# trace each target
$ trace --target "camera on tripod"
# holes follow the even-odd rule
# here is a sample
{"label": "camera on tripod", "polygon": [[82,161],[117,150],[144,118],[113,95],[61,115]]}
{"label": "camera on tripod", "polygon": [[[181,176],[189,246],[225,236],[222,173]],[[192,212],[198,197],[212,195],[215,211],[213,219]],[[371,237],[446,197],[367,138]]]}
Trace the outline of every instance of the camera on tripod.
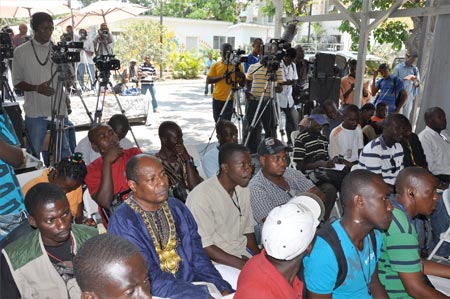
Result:
{"label": "camera on tripod", "polygon": [[0,32],[0,60],[13,58],[13,48],[11,39],[8,33],[4,32]]}
{"label": "camera on tripod", "polygon": [[58,45],[53,45],[52,49],[53,49],[52,57],[51,57],[53,62],[57,64],[71,63],[80,62],[80,50],[83,49],[83,42],[70,42],[66,43],[64,42],[60,42],[56,44]]}
{"label": "camera on tripod", "polygon": [[232,64],[236,66],[239,66],[240,62],[241,63],[247,62],[248,58],[248,55],[242,55],[246,53],[244,52],[246,51],[238,49],[236,50],[231,50],[227,52],[225,58],[226,56],[225,62],[228,64]]}
{"label": "camera on tripod", "polygon": [[107,39],[109,34],[109,31],[107,30],[102,30],[100,31],[101,35],[102,40],[103,39]]}
{"label": "camera on tripod", "polygon": [[116,59],[115,60],[115,55],[102,55],[98,56],[93,59],[96,66],[99,71],[104,72],[108,72],[112,70],[119,70],[120,68],[120,60]]}
{"label": "camera on tripod", "polygon": [[263,62],[267,67],[268,68],[268,72],[276,72],[280,66],[280,63],[286,54],[284,47],[285,42],[283,40],[279,39],[271,39],[268,44],[262,46],[262,50]]}

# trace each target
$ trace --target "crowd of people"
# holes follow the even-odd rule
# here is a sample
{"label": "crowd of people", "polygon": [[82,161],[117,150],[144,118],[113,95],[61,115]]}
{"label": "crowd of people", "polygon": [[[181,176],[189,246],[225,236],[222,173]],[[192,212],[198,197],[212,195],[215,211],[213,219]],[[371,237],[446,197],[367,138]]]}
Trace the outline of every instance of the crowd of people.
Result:
{"label": "crowd of people", "polygon": [[[448,298],[425,279],[428,274],[450,281],[450,266],[427,259],[427,255],[450,225],[450,220],[443,203],[443,190],[448,189],[450,181],[450,144],[445,111],[438,107],[428,108],[424,116],[426,128],[417,135],[413,133],[407,106],[421,80],[412,55],[391,76],[385,64],[377,68],[383,77],[376,82],[376,71],[370,93],[380,92],[374,104],[369,102],[360,107],[354,105],[354,61],[348,78],[342,82],[341,101],[331,99],[312,106],[303,119],[298,119],[294,98],[299,96],[307,78],[309,63],[304,60],[302,47],[287,49],[276,70],[261,52],[262,39],[255,39],[251,54],[244,65],[229,61],[233,52],[230,43],[221,46],[222,61],[211,63],[206,83],[214,85],[212,109],[218,140],[197,162],[191,155],[183,142],[183,128],[173,121],[163,121],[157,129],[162,148],[154,154],[144,153],[125,137],[130,127],[127,118],[121,114],[113,116],[108,123],[95,123],[89,129],[87,138],[78,143],[74,152],[68,148],[62,159],[23,187],[19,185],[13,169],[26,159],[6,111],[0,114],[0,185],[5,192],[0,201],[0,298],[7,298],[165,298]],[[54,93],[49,58],[53,22],[47,14],[35,13],[32,18],[33,39],[16,48],[13,69],[15,87],[25,91],[25,119],[35,149],[42,152],[43,134],[51,108],[48,99]],[[247,125],[244,136],[248,143],[238,144],[238,129],[232,121],[233,99],[229,95],[237,91],[236,86],[245,88]],[[92,219],[83,212],[83,187],[97,205],[100,218]],[[277,138],[276,109],[286,115],[287,143]],[[100,52],[108,53],[113,40],[103,23],[99,33]],[[142,67],[129,78],[153,71],[147,56]],[[146,76],[140,83],[154,96],[153,81]],[[443,244],[438,251],[439,256],[450,256],[450,244]],[[272,103],[276,93],[280,98],[279,104]],[[268,92],[266,82],[273,82],[273,88]],[[103,235],[99,223],[108,229]]]}

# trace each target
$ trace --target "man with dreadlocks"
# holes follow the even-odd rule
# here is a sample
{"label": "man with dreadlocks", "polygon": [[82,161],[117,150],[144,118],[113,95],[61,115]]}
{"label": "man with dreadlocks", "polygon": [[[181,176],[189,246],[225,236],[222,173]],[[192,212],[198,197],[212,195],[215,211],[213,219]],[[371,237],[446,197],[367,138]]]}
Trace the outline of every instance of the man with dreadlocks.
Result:
{"label": "man with dreadlocks", "polygon": [[40,176],[30,181],[22,187],[22,189],[25,196],[32,187],[39,183],[44,183],[44,182],[53,184],[61,188],[66,194],[70,207],[71,212],[74,218],[76,223],[93,223],[88,219],[83,219],[82,190],[82,184],[87,173],[86,167],[81,153],[75,153],[72,155],[64,158],[52,167],[45,169]]}

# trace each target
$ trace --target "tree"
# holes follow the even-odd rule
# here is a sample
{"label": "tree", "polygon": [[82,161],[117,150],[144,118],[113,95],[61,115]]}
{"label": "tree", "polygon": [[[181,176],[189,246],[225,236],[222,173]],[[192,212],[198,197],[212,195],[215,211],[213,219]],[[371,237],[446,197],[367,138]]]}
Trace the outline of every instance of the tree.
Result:
{"label": "tree", "polygon": [[[408,31],[408,27],[403,21],[388,19],[381,24],[381,25],[374,29],[373,34],[376,41],[380,44],[391,44],[396,51],[401,50],[402,47],[411,36]],[[357,51],[359,36],[359,32],[350,21],[343,21],[340,27],[339,26],[340,31],[349,33],[352,40],[352,49]],[[374,0],[372,3],[372,10],[387,10],[396,0]],[[357,12],[362,10],[362,1],[346,0],[342,0],[343,4],[346,5],[347,9],[352,12]],[[425,0],[409,0],[401,8],[422,7],[425,5]],[[414,27],[413,31],[420,31],[421,21],[422,18],[413,18]],[[369,50],[371,46],[369,41]]]}

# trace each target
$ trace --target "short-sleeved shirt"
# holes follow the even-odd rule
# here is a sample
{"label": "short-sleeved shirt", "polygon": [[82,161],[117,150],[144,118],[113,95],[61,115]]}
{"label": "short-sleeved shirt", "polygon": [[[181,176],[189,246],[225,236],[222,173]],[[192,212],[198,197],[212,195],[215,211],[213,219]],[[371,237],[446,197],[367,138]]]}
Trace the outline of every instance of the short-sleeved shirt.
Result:
{"label": "short-sleeved shirt", "polygon": [[270,211],[277,206],[284,204],[299,193],[306,192],[316,186],[299,171],[291,168],[286,168],[283,177],[290,186],[290,190],[286,190],[267,179],[261,170],[252,178],[249,184],[249,187],[251,195],[251,202],[254,218],[259,225],[265,217],[266,218]]}
{"label": "short-sleeved shirt", "polygon": [[139,65],[139,71],[142,72],[141,79],[140,77],[141,84],[151,84],[151,86],[154,82],[154,77],[156,77],[156,69],[151,63],[147,65],[145,62]]}
{"label": "short-sleeved shirt", "polygon": [[[304,258],[304,282],[308,290],[314,293],[321,294],[332,294],[332,298],[338,299],[355,298],[372,298],[368,287],[377,264],[377,259],[380,255],[381,241],[381,234],[378,230],[374,230],[377,246],[374,250],[369,234],[364,239],[363,251],[359,251],[352,242],[341,224],[340,219],[332,224],[339,238],[347,263],[348,270],[347,275],[343,283],[338,288],[334,289],[338,273],[338,263],[335,255],[329,244],[320,237],[318,237],[310,254]],[[375,249],[377,253],[375,256]]]}
{"label": "short-sleeved shirt", "polygon": [[303,284],[296,275],[294,278],[292,286],[267,258],[267,252],[263,249],[261,253],[254,256],[245,264],[239,276],[237,286],[237,290],[234,296],[235,299],[302,299]]}
{"label": "short-sleeved shirt", "polygon": [[214,143],[216,144],[212,144],[210,150],[207,151],[201,158],[201,164],[203,171],[207,178],[211,178],[211,177],[216,175],[219,169],[218,157],[219,153],[218,143]]}
{"label": "short-sleeved shirt", "polygon": [[414,224],[399,203],[393,202],[395,205],[393,212],[393,219],[387,231],[382,233],[382,245],[379,263],[379,279],[384,286],[390,298],[412,298],[407,293],[399,276],[399,272],[404,273],[409,273],[420,272],[422,263],[419,253],[419,245],[418,236]]}
{"label": "short-sleeved shirt", "polygon": [[198,232],[201,237],[203,247],[214,245],[218,247],[229,254],[239,257],[243,255],[250,257],[252,255],[246,251],[247,241],[245,234],[253,233],[255,224],[250,203],[250,193],[249,189],[236,186],[235,191],[232,198],[220,183],[217,176],[214,176],[196,186],[189,194],[186,201],[187,206],[196,220],[198,227]]}
{"label": "short-sleeved shirt", "polygon": [[251,53],[249,54],[248,55],[247,60],[248,61],[244,62],[244,67],[245,73],[247,73],[249,68],[252,64],[255,64],[259,62],[261,58],[260,56],[255,56]]}
{"label": "short-sleeved shirt", "polygon": [[297,163],[303,162],[306,163],[312,163],[318,161],[328,161],[329,159],[328,147],[329,145],[328,139],[323,135],[319,133],[313,133],[307,129],[298,135],[294,143],[293,154],[294,152],[293,161]]}
{"label": "short-sleeved shirt", "polygon": [[450,136],[444,130],[439,133],[430,128],[431,127],[426,126],[424,130],[418,135],[424,151],[428,165],[429,170],[435,175],[450,175]]}
{"label": "short-sleeved shirt", "polygon": [[395,185],[395,180],[400,171],[404,168],[403,163],[403,149],[400,143],[395,143],[392,147],[388,147],[385,143],[383,136],[380,136],[367,144],[362,151],[359,160],[359,169],[366,169],[374,173],[381,175],[386,183],[391,185]]}
{"label": "short-sleeved shirt", "polygon": [[362,131],[360,126],[358,125],[355,130],[345,129],[341,124],[332,131],[330,135],[329,150],[329,156],[334,157],[339,155],[343,156],[346,161],[352,162],[357,161],[359,157],[359,151],[364,147],[363,140],[363,136]]}
{"label": "short-sleeved shirt", "polygon": [[[227,84],[226,79],[222,79],[214,84],[214,90],[212,94],[213,99],[220,101],[226,101],[227,98],[232,88],[232,84]],[[235,66],[231,64],[229,65],[225,64],[223,61],[219,61],[212,65],[208,74],[208,77],[215,77],[224,75],[226,71],[234,71]],[[230,80],[235,80],[235,75],[233,72],[230,77]],[[239,69],[243,74],[244,70],[242,65],[239,65]]]}
{"label": "short-sleeved shirt", "polygon": [[[289,108],[293,107],[294,103],[293,97],[292,95],[293,89],[293,85],[283,85],[282,88],[282,92],[278,94],[279,103],[281,108]],[[298,80],[297,72],[295,63],[291,63],[291,64],[286,66],[283,60],[282,62],[281,60],[280,67],[282,71],[283,82],[290,80]]]}
{"label": "short-sleeved shirt", "polygon": [[[128,186],[125,172],[126,164],[130,158],[138,154],[142,153],[140,149],[136,148],[125,149],[123,156],[113,163],[112,168],[112,175],[114,190],[113,189],[114,194],[125,191],[130,188]],[[102,172],[103,158],[101,157],[91,163],[87,168],[87,174],[85,180],[87,186],[92,197],[97,192],[100,185],[102,176]]]}
{"label": "short-sleeved shirt", "polygon": [[[387,79],[381,78],[376,82],[376,86],[379,90],[376,102],[377,104],[382,102],[387,104],[388,108],[388,113],[391,114],[395,112],[396,108],[396,100],[401,91],[404,89],[403,81],[394,76],[391,76]],[[395,87],[394,84],[394,79],[395,81]]]}
{"label": "short-sleeved shirt", "polygon": [[[268,81],[270,73],[267,72],[267,67],[261,65],[261,63],[257,63],[251,65],[248,70],[246,78],[247,80],[252,81],[252,86],[250,92],[259,100],[264,91],[265,86]],[[276,72],[277,79],[277,83],[280,84],[283,82],[282,71],[279,67]],[[270,81],[265,92],[265,98],[270,98]]]}

